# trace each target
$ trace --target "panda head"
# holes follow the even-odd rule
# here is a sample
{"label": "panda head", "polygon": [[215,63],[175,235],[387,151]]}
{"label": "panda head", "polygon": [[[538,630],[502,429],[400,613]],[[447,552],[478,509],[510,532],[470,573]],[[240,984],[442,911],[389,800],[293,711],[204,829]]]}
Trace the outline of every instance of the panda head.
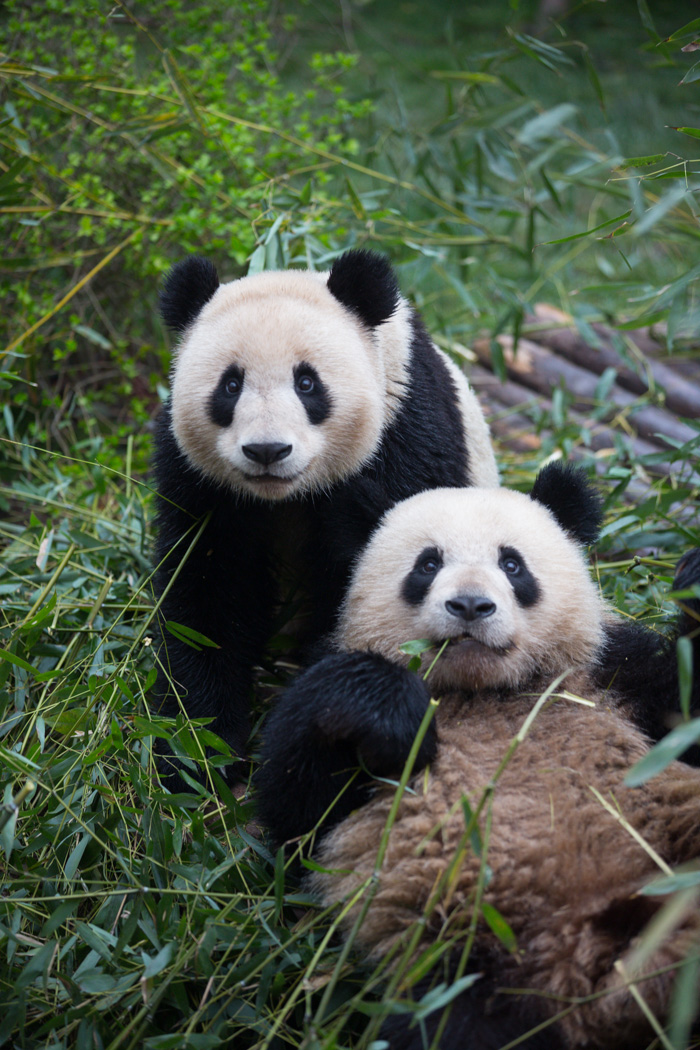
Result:
{"label": "panda head", "polygon": [[166,324],[182,334],[172,371],[172,426],[177,443],[189,462],[206,476],[238,492],[272,501],[323,488],[355,472],[376,450],[395,401],[391,391],[402,383],[410,347],[410,325],[407,304],[400,298],[395,275],[384,258],[368,251],[350,251],[341,256],[326,275],[303,271],[265,272],[221,285],[213,265],[195,256],[173,267],[161,293],[161,311]]}
{"label": "panda head", "polygon": [[582,547],[596,538],[600,522],[600,501],[580,471],[553,465],[541,472],[530,496],[507,489],[437,489],[414,496],[390,510],[359,559],[333,641],[340,649],[377,651],[396,663],[408,661],[398,650],[405,641],[428,639],[436,652],[445,641],[449,642],[430,675],[433,688],[440,691],[522,687],[537,674],[557,674],[587,664],[600,645],[606,608],[589,573]]}

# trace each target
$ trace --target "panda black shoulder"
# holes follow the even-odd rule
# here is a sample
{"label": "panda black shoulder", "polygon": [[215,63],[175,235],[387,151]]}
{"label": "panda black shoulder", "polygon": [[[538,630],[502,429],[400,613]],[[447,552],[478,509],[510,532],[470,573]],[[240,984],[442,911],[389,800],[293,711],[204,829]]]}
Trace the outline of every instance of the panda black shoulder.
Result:
{"label": "panda black shoulder", "polygon": [[407,366],[407,390],[400,409],[393,423],[385,433],[382,450],[385,460],[393,464],[392,472],[399,489],[394,496],[397,501],[424,489],[438,487],[460,487],[470,483],[468,451],[458,393],[454,380],[442,356],[430,338],[419,315],[414,311],[411,318],[411,351]]}

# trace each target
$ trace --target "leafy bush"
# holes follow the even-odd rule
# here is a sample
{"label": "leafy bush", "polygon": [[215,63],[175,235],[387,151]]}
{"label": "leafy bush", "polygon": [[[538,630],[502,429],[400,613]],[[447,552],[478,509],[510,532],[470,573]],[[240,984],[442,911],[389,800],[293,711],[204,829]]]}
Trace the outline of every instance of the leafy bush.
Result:
{"label": "leafy bush", "polygon": [[4,370],[19,373],[25,383],[13,387],[13,407],[4,414],[10,438],[29,435],[38,406],[43,428],[48,407],[59,417],[49,430],[57,445],[67,452],[74,435],[61,439],[60,426],[78,425],[81,437],[115,427],[124,435],[147,420],[167,370],[162,331],[154,309],[157,282],[174,258],[203,249],[222,259],[230,277],[239,273],[267,227],[272,191],[283,184],[288,205],[302,212],[310,205],[310,176],[323,187],[325,162],[305,149],[351,155],[357,147],[347,128],[367,110],[366,102],[348,103],[337,80],[353,60],[343,55],[313,55],[304,92],[285,91],[276,73],[269,0],[244,0],[232,6],[217,0],[196,4],[158,0],[142,19],[120,4],[9,1],[1,15],[12,52],[2,65],[4,122],[0,133],[10,161],[0,182],[0,206],[14,220],[2,270]]}

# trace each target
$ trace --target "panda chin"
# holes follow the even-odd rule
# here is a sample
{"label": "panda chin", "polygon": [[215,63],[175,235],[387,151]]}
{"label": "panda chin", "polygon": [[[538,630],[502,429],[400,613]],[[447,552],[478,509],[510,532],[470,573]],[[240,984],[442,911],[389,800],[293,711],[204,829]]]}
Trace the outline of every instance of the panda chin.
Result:
{"label": "panda chin", "polygon": [[454,651],[455,649],[461,654],[467,654],[471,652],[477,653],[486,651],[497,656],[502,656],[509,652],[512,646],[499,647],[491,645],[487,642],[479,640],[467,632],[443,640],[440,644],[447,642],[447,646],[446,651]]}
{"label": "panda chin", "polygon": [[433,683],[440,688],[465,690],[488,688],[500,685],[508,674],[504,661],[516,646],[512,642],[502,646],[496,646],[479,640],[466,632],[443,640],[436,647],[448,643],[430,675]]}
{"label": "panda chin", "polygon": [[244,483],[243,487],[250,495],[269,500],[282,500],[297,492],[301,486],[302,474],[296,474],[289,477],[280,476],[267,473],[255,475],[243,474]]}

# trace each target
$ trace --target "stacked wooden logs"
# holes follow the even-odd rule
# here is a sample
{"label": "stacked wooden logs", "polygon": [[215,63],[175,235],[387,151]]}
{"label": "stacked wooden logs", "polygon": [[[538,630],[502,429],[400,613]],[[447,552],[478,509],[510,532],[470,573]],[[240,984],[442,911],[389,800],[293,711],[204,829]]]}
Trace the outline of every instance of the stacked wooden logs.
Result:
{"label": "stacked wooden logs", "polygon": [[[599,323],[590,326],[588,339],[583,337],[567,316],[552,306],[539,305],[523,327],[526,333],[515,346],[513,336],[497,337],[508,380],[502,381],[494,372],[492,347],[488,338],[479,339],[472,345],[478,361],[470,369],[470,379],[481,398],[497,440],[514,452],[536,451],[541,442],[524,410],[534,402],[551,411],[556,388],[566,391],[567,421],[586,432],[588,448],[601,458],[624,435],[632,462],[644,461],[644,471],[650,475],[676,473],[695,483],[700,481],[694,467],[700,453],[700,429],[683,420],[700,420],[700,360],[678,356],[664,356],[663,346],[645,329],[617,332]],[[678,456],[669,461],[668,447],[678,449]],[[604,383],[600,381],[607,369],[615,372]]]}

